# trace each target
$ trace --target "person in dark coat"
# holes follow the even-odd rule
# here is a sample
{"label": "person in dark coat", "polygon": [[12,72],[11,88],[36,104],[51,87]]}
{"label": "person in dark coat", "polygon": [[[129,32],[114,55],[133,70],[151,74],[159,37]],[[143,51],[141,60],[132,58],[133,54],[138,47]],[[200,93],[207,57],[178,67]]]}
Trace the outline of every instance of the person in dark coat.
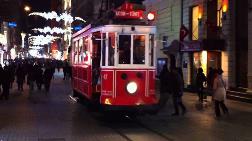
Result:
{"label": "person in dark coat", "polygon": [[34,66],[30,63],[26,66],[28,66],[28,72],[27,79],[27,83],[29,86],[30,90],[33,90],[34,88],[35,77],[35,73]]}
{"label": "person in dark coat", "polygon": [[2,90],[1,86],[2,88],[3,75],[4,70],[3,69],[1,63],[0,65],[0,93]]}
{"label": "person in dark coat", "polygon": [[23,91],[23,84],[25,80],[25,74],[24,69],[21,65],[20,63],[17,68],[16,73],[17,81],[16,79],[18,86],[18,90]]}
{"label": "person in dark coat", "polygon": [[170,88],[170,73],[168,69],[166,64],[164,65],[159,77],[160,81],[160,93],[159,104],[158,102],[159,109],[163,108],[166,104],[169,98]]}
{"label": "person in dark coat", "polygon": [[41,90],[41,88],[43,81],[43,71],[40,65],[36,65],[34,66],[35,74],[35,79],[38,90]]}
{"label": "person in dark coat", "polygon": [[199,68],[197,74],[196,79],[197,93],[198,91],[199,102],[201,102],[202,104],[203,100],[203,96],[204,92],[203,94],[204,87],[204,83],[208,82],[207,81],[207,79],[204,73],[203,74],[203,69],[201,68]]}
{"label": "person in dark coat", "polygon": [[8,66],[5,66],[4,68],[2,80],[3,80],[2,83],[3,87],[2,85],[3,89],[3,91],[1,97],[0,95],[0,99],[6,98],[4,99],[8,100],[9,98],[9,92],[11,79],[11,75],[10,70]]}
{"label": "person in dark coat", "polygon": [[54,72],[54,68],[46,67],[46,68],[43,75],[44,80],[44,84],[46,92],[47,94],[49,91],[51,82]]}
{"label": "person in dark coat", "polygon": [[174,106],[174,110],[175,112],[171,115],[174,116],[179,115],[179,106],[182,110],[182,114],[183,116],[186,112],[186,108],[183,103],[182,100],[184,84],[182,76],[179,73],[177,68],[173,68],[171,74],[171,89],[173,101]]}

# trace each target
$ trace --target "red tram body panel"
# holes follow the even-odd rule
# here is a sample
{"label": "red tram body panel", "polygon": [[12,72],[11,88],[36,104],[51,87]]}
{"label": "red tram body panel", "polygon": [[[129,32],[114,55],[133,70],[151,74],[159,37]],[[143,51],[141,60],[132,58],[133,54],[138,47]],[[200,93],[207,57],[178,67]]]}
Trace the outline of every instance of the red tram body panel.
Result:
{"label": "red tram body panel", "polygon": [[72,85],[75,93],[77,93],[91,101],[92,101],[98,98],[98,103],[104,106],[109,106],[110,108],[117,107],[129,107],[133,108],[142,107],[153,106],[157,104],[157,100],[155,90],[155,38],[156,28],[152,26],[128,25],[106,25],[94,28],[90,25],[73,35],[72,56],[71,60],[73,75]]}

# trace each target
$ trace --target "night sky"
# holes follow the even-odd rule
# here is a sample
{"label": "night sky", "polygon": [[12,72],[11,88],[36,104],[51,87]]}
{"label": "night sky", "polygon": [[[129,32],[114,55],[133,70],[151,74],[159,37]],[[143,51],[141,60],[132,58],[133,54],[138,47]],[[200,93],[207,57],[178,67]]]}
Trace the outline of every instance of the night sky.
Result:
{"label": "night sky", "polygon": [[25,4],[26,3],[32,7],[32,11],[34,12],[38,11],[42,12],[40,11],[50,11],[51,3],[50,5],[51,1],[52,0],[25,0]]}

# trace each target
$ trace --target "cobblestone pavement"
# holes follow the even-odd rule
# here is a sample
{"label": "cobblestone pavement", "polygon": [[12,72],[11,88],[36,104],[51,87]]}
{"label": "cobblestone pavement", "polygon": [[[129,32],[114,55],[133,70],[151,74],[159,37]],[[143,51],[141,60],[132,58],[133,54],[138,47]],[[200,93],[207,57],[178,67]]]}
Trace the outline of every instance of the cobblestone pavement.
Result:
{"label": "cobblestone pavement", "polygon": [[69,96],[71,93],[71,86],[69,81],[62,81],[62,74],[56,74],[52,84],[51,92],[46,95],[44,91],[36,91],[30,92],[26,86],[23,93],[18,93],[15,86],[11,92],[11,96],[9,101],[0,100],[0,141],[111,141],[168,141],[220,141],[224,140],[229,141],[252,141],[252,104],[240,103],[241,102],[228,101],[227,105],[230,109],[230,115],[218,119],[214,118],[213,108],[209,102],[202,110],[197,110],[195,106],[197,97],[193,94],[189,93],[185,93],[184,100],[188,110],[187,115],[175,117],[170,116],[173,109],[171,102],[169,101],[166,107],[156,115],[148,115],[137,117],[135,120],[127,117],[112,116],[108,117],[104,120],[104,116],[100,113],[89,111],[84,105],[74,102]]}

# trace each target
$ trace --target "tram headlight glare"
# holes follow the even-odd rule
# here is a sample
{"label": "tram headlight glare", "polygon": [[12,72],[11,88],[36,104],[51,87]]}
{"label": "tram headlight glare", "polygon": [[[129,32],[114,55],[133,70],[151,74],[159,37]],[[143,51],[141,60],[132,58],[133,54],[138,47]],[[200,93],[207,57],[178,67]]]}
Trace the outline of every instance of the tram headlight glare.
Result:
{"label": "tram headlight glare", "polygon": [[134,94],[137,90],[137,88],[138,88],[136,83],[135,82],[131,82],[129,83],[128,83],[126,88],[127,90],[130,94]]}

